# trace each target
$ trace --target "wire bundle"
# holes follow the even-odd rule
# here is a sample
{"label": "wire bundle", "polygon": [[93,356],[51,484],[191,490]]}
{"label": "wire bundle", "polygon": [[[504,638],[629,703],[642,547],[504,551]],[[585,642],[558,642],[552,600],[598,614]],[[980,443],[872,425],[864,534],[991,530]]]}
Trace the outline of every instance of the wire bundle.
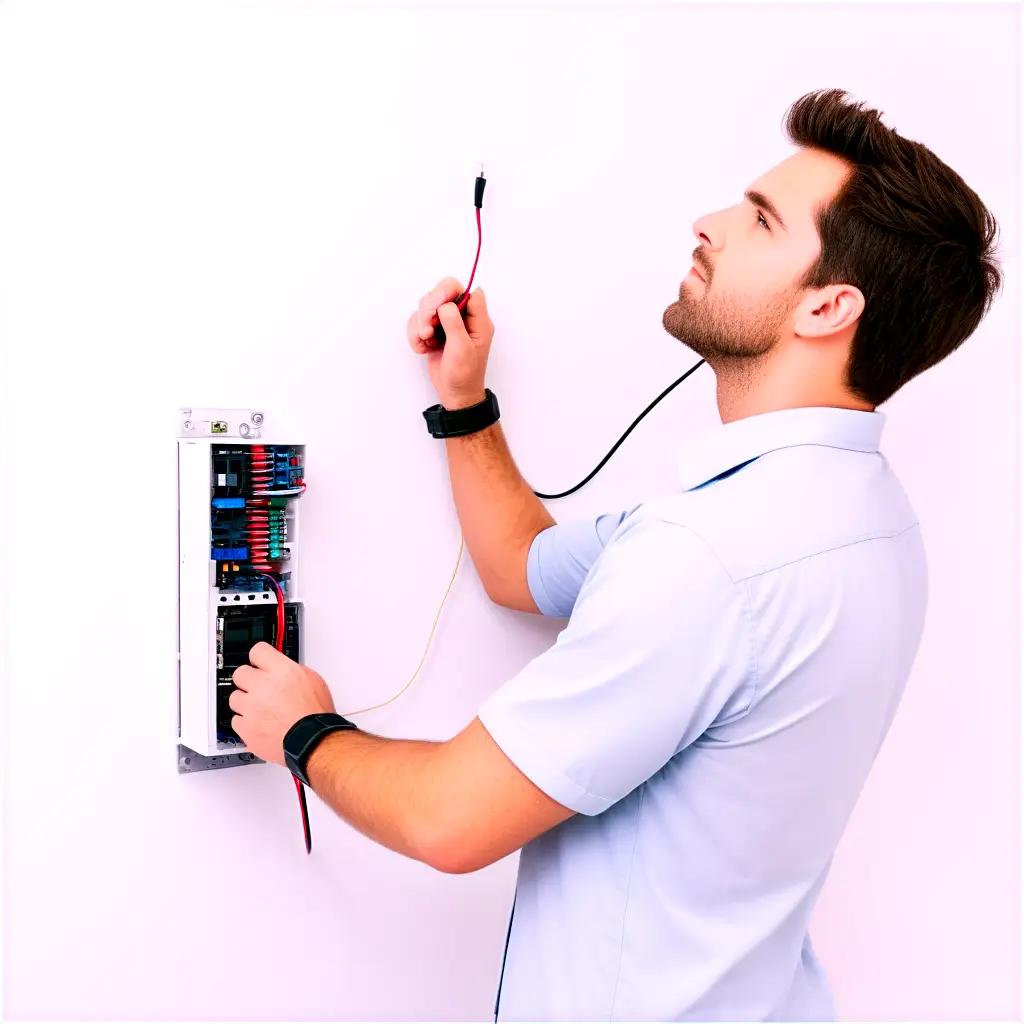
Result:
{"label": "wire bundle", "polygon": [[284,545],[287,540],[287,516],[284,508],[279,506],[268,497],[255,497],[260,494],[281,493],[271,491],[275,478],[275,461],[274,454],[261,445],[253,445],[250,454],[250,485],[252,497],[247,497],[245,506],[246,516],[246,529],[250,561],[255,571],[280,574],[280,562],[285,558]]}
{"label": "wire bundle", "polygon": [[285,558],[284,546],[288,539],[287,528],[287,517],[284,509],[272,508],[268,500],[265,504],[259,499],[246,499],[246,535],[249,554],[253,568],[259,571],[272,572],[279,572],[279,565]]}

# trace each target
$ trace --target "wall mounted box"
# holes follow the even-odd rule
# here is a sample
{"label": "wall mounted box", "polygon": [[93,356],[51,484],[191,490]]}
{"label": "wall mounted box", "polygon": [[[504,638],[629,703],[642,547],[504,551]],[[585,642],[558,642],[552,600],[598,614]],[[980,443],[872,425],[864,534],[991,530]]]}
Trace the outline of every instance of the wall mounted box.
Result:
{"label": "wall mounted box", "polygon": [[177,444],[178,552],[177,680],[178,684],[178,769],[180,773],[261,762],[229,726],[233,712],[228,705],[234,669],[248,662],[247,653],[257,641],[275,642],[278,599],[272,576],[285,596],[284,653],[298,661],[303,647],[301,510],[305,457],[305,445],[267,439],[263,412],[246,409],[181,409]]}

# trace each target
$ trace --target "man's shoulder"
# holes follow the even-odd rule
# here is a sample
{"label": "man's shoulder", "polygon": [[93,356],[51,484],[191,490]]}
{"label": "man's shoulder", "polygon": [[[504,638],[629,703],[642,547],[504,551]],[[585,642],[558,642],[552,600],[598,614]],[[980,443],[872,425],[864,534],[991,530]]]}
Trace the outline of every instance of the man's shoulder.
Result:
{"label": "man's shoulder", "polygon": [[621,523],[617,532],[631,523],[633,529],[660,522],[685,526],[704,541],[736,582],[800,560],[850,545],[919,530],[917,516],[903,488],[882,453],[852,452],[809,445],[770,451],[729,476],[693,490],[660,496],[644,503]]}

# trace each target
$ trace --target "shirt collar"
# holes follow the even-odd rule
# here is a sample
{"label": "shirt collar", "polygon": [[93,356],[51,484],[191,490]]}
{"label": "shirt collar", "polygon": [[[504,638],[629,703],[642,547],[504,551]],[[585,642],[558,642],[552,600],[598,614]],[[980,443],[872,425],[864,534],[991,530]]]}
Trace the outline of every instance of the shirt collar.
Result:
{"label": "shirt collar", "polygon": [[753,459],[777,449],[801,445],[818,445],[864,452],[876,452],[886,417],[885,413],[824,406],[783,409],[750,416],[713,427],[684,442],[677,459],[683,490],[691,490]]}

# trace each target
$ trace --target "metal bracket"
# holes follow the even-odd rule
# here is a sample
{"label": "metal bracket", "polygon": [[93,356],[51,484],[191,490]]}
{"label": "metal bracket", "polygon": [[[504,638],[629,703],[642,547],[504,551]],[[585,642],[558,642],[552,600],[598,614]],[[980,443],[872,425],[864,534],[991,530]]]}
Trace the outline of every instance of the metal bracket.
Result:
{"label": "metal bracket", "polygon": [[179,743],[178,748],[178,773],[182,774],[218,768],[223,768],[254,763],[267,763],[263,760],[250,752],[245,751],[238,753],[227,753],[210,756],[202,755]]}

